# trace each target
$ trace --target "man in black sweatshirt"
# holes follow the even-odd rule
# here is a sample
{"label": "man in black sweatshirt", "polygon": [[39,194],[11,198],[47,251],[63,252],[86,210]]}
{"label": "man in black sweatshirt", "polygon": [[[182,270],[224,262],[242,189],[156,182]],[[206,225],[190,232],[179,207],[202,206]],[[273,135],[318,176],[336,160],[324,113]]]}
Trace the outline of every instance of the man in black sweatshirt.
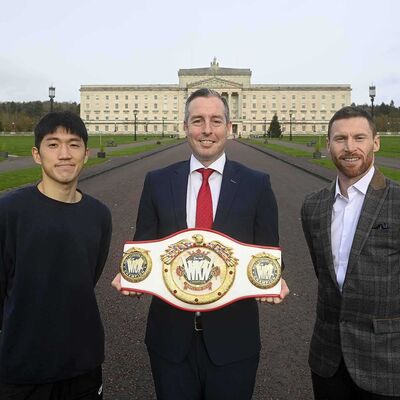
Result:
{"label": "man in black sweatshirt", "polygon": [[35,129],[35,146],[32,150],[33,159],[42,167],[42,179],[37,185],[21,188],[0,198],[0,400],[12,399],[43,400],[102,399],[102,380],[101,365],[104,359],[104,332],[94,292],[94,288],[102,272],[108,253],[111,234],[111,215],[109,209],[97,200],[77,190],[78,177],[88,157],[87,141],[88,137],[85,125],[79,117],[69,112],[54,112],[44,116]]}

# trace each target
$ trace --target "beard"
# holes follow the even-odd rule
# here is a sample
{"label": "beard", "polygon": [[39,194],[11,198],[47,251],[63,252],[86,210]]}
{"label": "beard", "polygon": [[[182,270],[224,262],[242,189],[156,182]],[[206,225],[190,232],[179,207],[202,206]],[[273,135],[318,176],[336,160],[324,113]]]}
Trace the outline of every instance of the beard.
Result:
{"label": "beard", "polygon": [[338,170],[343,175],[349,178],[353,179],[359,177],[361,178],[370,168],[373,163],[374,158],[374,154],[375,153],[371,152],[366,155],[366,158],[362,158],[352,165],[345,162],[342,158],[347,156],[351,156],[353,154],[346,154],[343,156],[336,157],[332,157],[332,160]]}

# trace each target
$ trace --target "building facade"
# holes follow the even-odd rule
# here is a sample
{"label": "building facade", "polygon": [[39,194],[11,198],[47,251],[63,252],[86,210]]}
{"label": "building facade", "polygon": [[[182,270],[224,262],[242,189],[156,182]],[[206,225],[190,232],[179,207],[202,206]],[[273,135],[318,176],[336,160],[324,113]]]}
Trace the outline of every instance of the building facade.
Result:
{"label": "building facade", "polygon": [[121,133],[154,134],[160,135],[183,134],[184,105],[187,98],[193,91],[205,87],[216,90],[227,100],[230,107],[233,135],[243,137],[266,134],[273,116],[277,115],[284,134],[326,134],[328,123],[333,113],[342,107],[351,104],[351,87],[347,84],[327,85],[251,84],[251,69],[223,68],[214,58],[209,67],[204,68],[182,69],[178,71],[179,83],[170,85],[82,85],[80,89],[81,117],[88,128],[89,133]]}

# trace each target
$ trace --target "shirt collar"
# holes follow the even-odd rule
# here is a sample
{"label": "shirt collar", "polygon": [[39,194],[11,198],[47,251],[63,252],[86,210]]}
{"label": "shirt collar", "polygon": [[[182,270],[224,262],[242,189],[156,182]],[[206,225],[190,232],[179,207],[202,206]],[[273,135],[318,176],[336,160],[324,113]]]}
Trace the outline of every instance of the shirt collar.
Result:
{"label": "shirt collar", "polygon": [[[354,188],[356,189],[364,195],[366,194],[369,185],[371,181],[375,171],[375,169],[373,165],[372,166],[366,174],[360,179],[348,188]],[[341,195],[338,178],[336,178],[336,179],[335,199],[338,195]]]}
{"label": "shirt collar", "polygon": [[[226,156],[224,152],[219,158],[207,167],[212,169],[216,171],[222,175],[223,173],[224,168],[226,160]],[[205,168],[196,158],[192,153],[190,160],[190,173],[194,172],[195,171],[200,168]]]}

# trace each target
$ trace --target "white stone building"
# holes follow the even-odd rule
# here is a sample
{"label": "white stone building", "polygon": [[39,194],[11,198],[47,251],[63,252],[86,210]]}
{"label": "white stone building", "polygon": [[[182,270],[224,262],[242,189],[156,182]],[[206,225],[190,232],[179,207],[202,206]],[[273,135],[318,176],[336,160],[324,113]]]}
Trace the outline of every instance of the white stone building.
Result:
{"label": "white stone building", "polygon": [[226,68],[220,67],[215,58],[209,67],[178,70],[179,83],[170,85],[159,84],[147,85],[82,85],[80,89],[81,95],[81,116],[87,126],[90,133],[134,133],[136,120],[136,134],[183,134],[184,105],[187,98],[193,91],[203,87],[214,89],[227,99],[230,106],[233,135],[238,136],[261,135],[267,131],[272,117],[277,115],[284,134],[289,134],[290,130],[295,134],[323,134],[327,132],[327,125],[333,113],[342,107],[351,104],[351,88],[349,84],[337,84],[333,85],[321,84],[251,84],[251,69]]}

